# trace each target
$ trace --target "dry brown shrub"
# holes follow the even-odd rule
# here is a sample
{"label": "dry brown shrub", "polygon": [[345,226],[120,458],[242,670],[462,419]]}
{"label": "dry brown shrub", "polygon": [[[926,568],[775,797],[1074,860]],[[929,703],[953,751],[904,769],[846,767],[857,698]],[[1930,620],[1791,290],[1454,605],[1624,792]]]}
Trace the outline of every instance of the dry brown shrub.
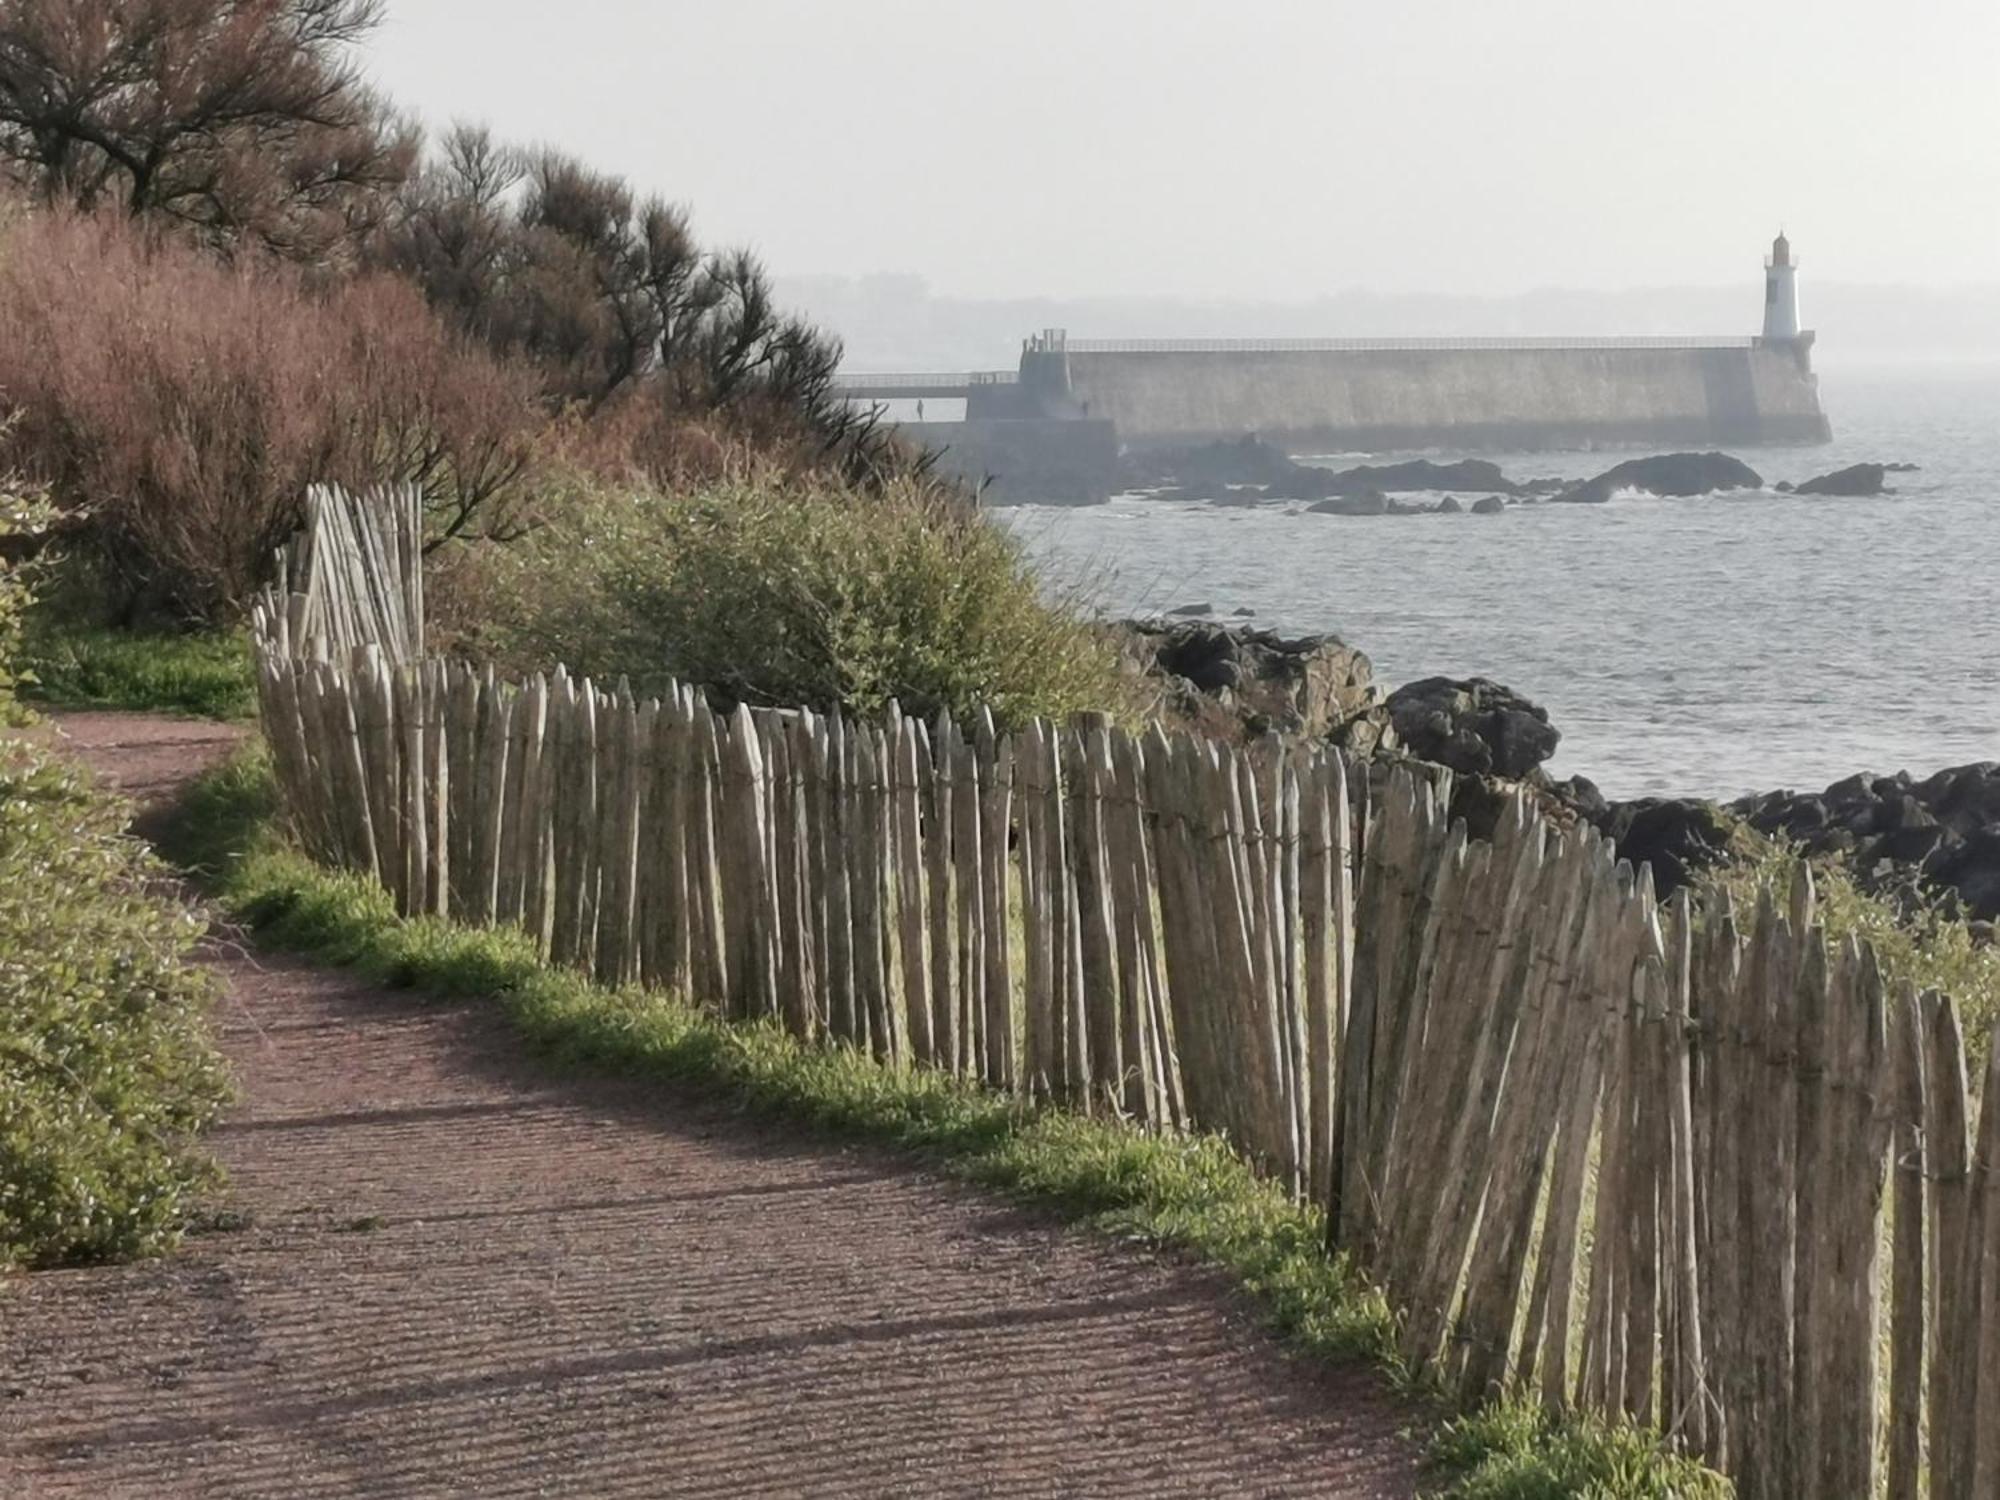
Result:
{"label": "dry brown shrub", "polygon": [[103,564],[109,614],[123,622],[145,613],[203,622],[230,619],[267,576],[272,551],[296,525],[305,488],[318,481],[361,485],[404,478],[422,484],[437,536],[510,532],[542,422],[533,377],[445,330],[412,286],[380,276],[310,287],[290,268],[251,256],[225,266],[189,244],[151,234],[125,218],[46,211],[23,217],[0,240],[0,414],[13,417],[4,458],[49,489],[70,534]]}

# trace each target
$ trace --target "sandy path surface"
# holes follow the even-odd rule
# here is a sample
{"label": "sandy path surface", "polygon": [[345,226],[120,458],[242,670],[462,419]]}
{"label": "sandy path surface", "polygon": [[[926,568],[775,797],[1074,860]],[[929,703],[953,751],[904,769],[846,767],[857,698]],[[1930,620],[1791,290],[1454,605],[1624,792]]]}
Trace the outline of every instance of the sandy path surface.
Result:
{"label": "sandy path surface", "polygon": [[[1096,1240],[930,1175],[891,1153],[826,1145],[635,1085],[553,1076],[521,1053],[502,1023],[479,1005],[439,1005],[269,956],[215,951],[230,992],[218,1016],[243,1097],[213,1142],[232,1179],[226,1207],[242,1222],[194,1238],[174,1257],[128,1267],[39,1274],[0,1288],[0,1496],[348,1496],[1413,1495],[1416,1459],[1397,1431],[1410,1417],[1369,1371],[1318,1368],[1284,1354],[1216,1278],[1140,1250]],[[77,753],[144,800],[166,797],[231,742],[218,726],[120,715],[76,715],[62,725]]]}

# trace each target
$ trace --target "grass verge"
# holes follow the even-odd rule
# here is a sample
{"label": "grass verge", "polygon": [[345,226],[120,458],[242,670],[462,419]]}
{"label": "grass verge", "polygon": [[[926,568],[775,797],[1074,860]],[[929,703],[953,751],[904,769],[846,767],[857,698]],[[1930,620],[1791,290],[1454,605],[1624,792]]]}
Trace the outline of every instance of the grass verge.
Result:
{"label": "grass verge", "polygon": [[129,809],[82,773],[39,748],[0,737],[0,1270],[116,1260],[159,1252],[174,1245],[214,1173],[196,1139],[225,1102],[227,1076],[209,1028],[210,976],[190,958],[202,927],[173,892],[159,890],[153,854],[124,832]]}
{"label": "grass verge", "polygon": [[245,720],[255,715],[255,671],[248,643],[241,634],[162,635],[123,632],[101,627],[58,624],[32,618],[15,665],[30,678],[23,697],[53,707],[157,711],[224,720]]}
{"label": "grass verge", "polygon": [[[772,1025],[729,1025],[657,992],[605,989],[543,964],[523,934],[398,917],[386,893],[366,880],[318,867],[286,843],[277,831],[274,788],[261,753],[245,752],[195,785],[170,835],[167,853],[202,878],[227,910],[269,942],[318,960],[358,968],[381,982],[450,997],[490,997],[537,1050],[568,1067],[648,1077],[813,1129],[912,1151],[935,1167],[1049,1209],[1091,1228],[1173,1251],[1225,1272],[1254,1300],[1275,1332],[1307,1355],[1374,1360],[1418,1403],[1430,1396],[1395,1360],[1393,1318],[1383,1297],[1343,1259],[1323,1252],[1323,1218],[1255,1176],[1218,1138],[1165,1138],[1022,1103],[934,1073],[885,1067],[856,1051],[803,1046]],[[1463,1500],[1720,1500],[1731,1493],[1725,1480],[1670,1454],[1647,1433],[1582,1419],[1551,1420],[1524,1406],[1505,1403],[1437,1428],[1428,1445],[1438,1495]]]}

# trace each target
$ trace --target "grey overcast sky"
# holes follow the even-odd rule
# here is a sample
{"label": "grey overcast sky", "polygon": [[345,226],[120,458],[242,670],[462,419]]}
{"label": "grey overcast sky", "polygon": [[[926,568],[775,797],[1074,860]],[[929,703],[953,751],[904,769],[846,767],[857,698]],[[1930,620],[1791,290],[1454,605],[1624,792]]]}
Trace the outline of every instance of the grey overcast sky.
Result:
{"label": "grey overcast sky", "polygon": [[780,274],[916,271],[942,292],[973,296],[1132,294],[1269,299],[1309,297],[1342,289],[1503,295],[1548,286],[1598,288],[1743,282],[1782,222],[1817,280],[1938,286],[2000,280],[2000,0],[526,0],[393,0],[369,62],[378,81],[429,123],[479,117],[510,139],[559,144],[691,207],[710,242],[754,244]]}

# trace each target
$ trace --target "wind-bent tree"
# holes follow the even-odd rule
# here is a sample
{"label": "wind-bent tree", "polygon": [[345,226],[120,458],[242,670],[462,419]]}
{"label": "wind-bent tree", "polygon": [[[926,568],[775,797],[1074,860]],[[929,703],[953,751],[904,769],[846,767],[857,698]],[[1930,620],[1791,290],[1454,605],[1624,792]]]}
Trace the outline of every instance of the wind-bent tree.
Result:
{"label": "wind-bent tree", "polygon": [[541,371],[551,399],[597,411],[615,399],[647,400],[670,413],[721,417],[740,434],[762,441],[795,441],[858,478],[874,467],[892,467],[890,447],[876,432],[871,417],[837,398],[832,383],[841,352],[838,340],[776,309],[765,269],[749,252],[706,252],[697,244],[685,209],[658,199],[637,199],[625,182],[555,150],[517,151],[498,145],[484,127],[461,125],[442,138],[427,165],[411,179],[374,245],[379,263],[415,280],[442,315],[504,356],[524,358]]}
{"label": "wind-bent tree", "polygon": [[35,192],[92,210],[118,203],[135,215],[158,215],[193,226],[224,249],[249,241],[294,259],[320,260],[373,225],[414,162],[415,137],[362,82],[350,52],[379,22],[382,0],[0,0],[0,164]]}

